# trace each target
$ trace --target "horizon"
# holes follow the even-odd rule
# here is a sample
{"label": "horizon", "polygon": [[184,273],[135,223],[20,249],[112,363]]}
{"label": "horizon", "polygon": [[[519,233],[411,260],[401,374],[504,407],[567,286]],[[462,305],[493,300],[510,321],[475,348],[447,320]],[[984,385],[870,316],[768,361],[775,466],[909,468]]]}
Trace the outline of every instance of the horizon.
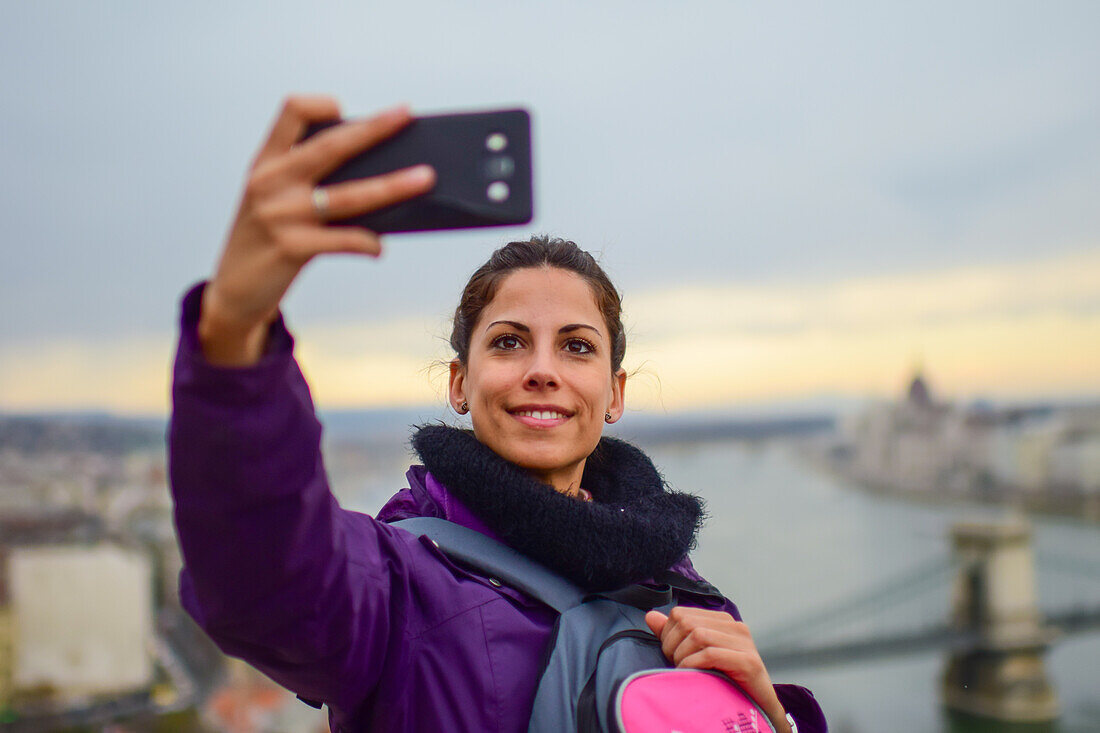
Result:
{"label": "horizon", "polygon": [[[627,409],[618,425],[632,418],[653,419],[724,420],[767,421],[788,418],[839,417],[878,404],[901,401],[905,392],[900,388],[895,394],[818,394],[798,398],[725,404],[710,408],[691,406],[672,409],[653,407]],[[1000,410],[1040,408],[1058,409],[1100,406],[1100,392],[1025,394],[996,398],[981,394],[946,396],[936,392],[933,384],[933,398],[939,403],[962,409],[985,404]],[[170,412],[125,412],[94,407],[33,410],[11,410],[0,407],[0,419],[97,420],[147,422],[164,422],[170,419]],[[317,414],[322,423],[332,417],[363,415],[405,417],[414,413],[430,414],[429,420],[444,417],[461,420],[446,404],[434,402],[402,405],[349,405],[333,407],[317,407]]]}

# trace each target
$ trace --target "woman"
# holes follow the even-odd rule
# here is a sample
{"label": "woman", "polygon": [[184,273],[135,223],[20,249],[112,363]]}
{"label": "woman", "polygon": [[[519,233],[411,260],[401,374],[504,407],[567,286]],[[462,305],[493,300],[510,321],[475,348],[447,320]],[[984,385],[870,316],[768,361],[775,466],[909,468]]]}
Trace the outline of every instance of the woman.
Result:
{"label": "woman", "polygon": [[[523,593],[453,565],[429,544],[384,522],[412,516],[440,516],[500,539],[589,589],[611,589],[670,568],[701,582],[687,557],[701,513],[697,498],[667,491],[651,462],[633,446],[601,437],[602,427],[622,416],[625,376],[621,364],[625,346],[617,292],[591,257],[569,242],[538,240],[503,247],[469,282],[456,312],[448,397],[457,412],[472,416],[473,434],[442,427],[420,429],[413,442],[425,465],[409,470],[409,488],[398,493],[375,518],[342,510],[328,490],[319,450],[321,429],[277,307],[289,286],[309,259],[332,251],[380,255],[378,237],[361,229],[324,226],[324,221],[376,209],[425,192],[433,186],[433,171],[420,167],[318,190],[315,183],[347,158],[400,130],[411,118],[403,108],[339,125],[298,144],[307,124],[339,117],[338,106],[329,98],[289,98],[257,156],[215,276],[185,295],[173,390],[169,467],[184,564],[180,594],[185,607],[227,653],[244,658],[302,697],[327,703],[333,729],[342,731],[526,730],[541,657],[554,621],[554,612]],[[680,666],[719,669],[742,685],[781,731],[789,730],[788,712],[803,732],[824,729],[824,718],[809,692],[796,686],[774,686],[732,602],[718,608],[679,606],[667,617],[653,611],[646,618],[670,660]]]}

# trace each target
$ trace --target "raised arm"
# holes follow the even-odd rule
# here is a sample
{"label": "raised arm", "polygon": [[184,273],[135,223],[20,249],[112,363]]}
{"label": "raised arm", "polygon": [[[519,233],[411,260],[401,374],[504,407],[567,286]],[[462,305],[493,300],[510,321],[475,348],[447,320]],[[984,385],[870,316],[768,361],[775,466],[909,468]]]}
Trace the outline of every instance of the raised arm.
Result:
{"label": "raised arm", "polygon": [[[410,118],[404,109],[333,127],[303,143],[296,142],[309,122],[337,117],[338,109],[333,99],[298,97],[288,100],[254,162],[242,200],[214,278],[185,296],[173,384],[173,411],[169,435],[169,464],[176,522],[184,563],[180,596],[186,608],[226,652],[244,658],[298,693],[344,707],[358,703],[351,695],[371,690],[371,675],[382,665],[362,665],[363,654],[382,661],[394,641],[392,575],[406,556],[397,533],[378,527],[369,518],[340,510],[328,487],[320,454],[320,431],[306,384],[292,356],[292,341],[279,316],[279,301],[310,258],[328,252],[380,253],[377,236],[362,229],[325,227],[315,205],[315,182],[345,159],[400,129]],[[431,170],[412,170],[329,187],[327,213],[341,217],[385,206],[425,191],[433,184]],[[347,660],[359,655],[360,664],[347,667]]]}

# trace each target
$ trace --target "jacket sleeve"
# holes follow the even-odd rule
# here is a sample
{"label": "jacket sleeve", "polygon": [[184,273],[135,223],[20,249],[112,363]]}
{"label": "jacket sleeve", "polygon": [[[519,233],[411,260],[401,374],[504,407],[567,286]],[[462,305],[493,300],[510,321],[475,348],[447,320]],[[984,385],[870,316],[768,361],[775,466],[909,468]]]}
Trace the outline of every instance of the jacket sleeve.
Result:
{"label": "jacket sleeve", "polygon": [[789,684],[775,684],[774,688],[781,703],[787,712],[794,720],[800,733],[827,733],[827,724],[823,711],[811,691],[801,686]]}
{"label": "jacket sleeve", "polygon": [[361,514],[341,510],[329,489],[320,455],[320,430],[305,380],[292,356],[293,341],[280,319],[271,328],[267,352],[256,367],[220,368],[206,363],[198,343],[197,326],[203,285],[196,286],[185,296],[182,307],[181,332],[174,370],[168,458],[175,520],[184,563],[179,585],[182,605],[226,653],[243,658],[297,694],[347,710],[359,704],[374,687],[389,658],[398,653],[407,609],[408,549],[400,533]]}

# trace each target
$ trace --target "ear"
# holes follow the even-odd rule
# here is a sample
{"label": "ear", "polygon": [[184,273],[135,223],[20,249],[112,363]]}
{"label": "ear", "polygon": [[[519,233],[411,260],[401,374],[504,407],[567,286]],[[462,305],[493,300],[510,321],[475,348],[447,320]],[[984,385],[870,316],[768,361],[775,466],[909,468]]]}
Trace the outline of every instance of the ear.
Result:
{"label": "ear", "polygon": [[625,370],[621,368],[612,376],[612,399],[607,411],[612,416],[608,423],[613,423],[619,420],[625,410],[625,385],[627,376]]}
{"label": "ear", "polygon": [[465,366],[456,358],[449,363],[449,382],[448,395],[451,406],[457,412],[460,405],[467,400],[464,387],[464,383],[466,372]]}

